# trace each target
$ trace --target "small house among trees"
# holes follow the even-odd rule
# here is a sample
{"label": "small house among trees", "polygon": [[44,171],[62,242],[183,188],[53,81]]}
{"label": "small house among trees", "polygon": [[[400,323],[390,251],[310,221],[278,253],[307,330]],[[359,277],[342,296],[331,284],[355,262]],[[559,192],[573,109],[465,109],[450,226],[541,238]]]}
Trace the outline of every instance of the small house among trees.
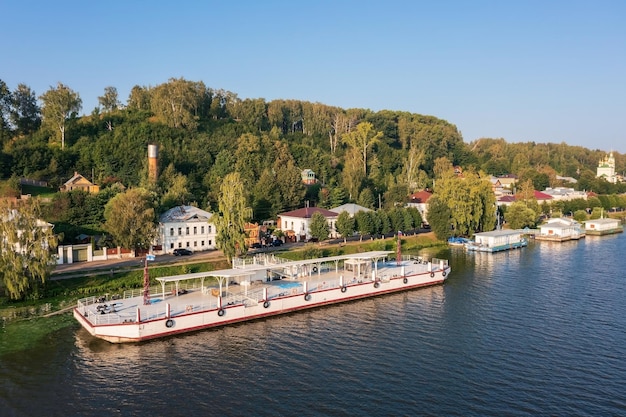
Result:
{"label": "small house among trees", "polygon": [[100,191],[100,187],[94,184],[79,173],[75,172],[72,178],[71,178],[60,187],[60,192],[67,192],[76,190],[80,190],[95,194]]}
{"label": "small house among trees", "polygon": [[316,183],[317,182],[315,172],[310,169],[305,169],[301,172],[302,182],[306,185],[312,185]]}

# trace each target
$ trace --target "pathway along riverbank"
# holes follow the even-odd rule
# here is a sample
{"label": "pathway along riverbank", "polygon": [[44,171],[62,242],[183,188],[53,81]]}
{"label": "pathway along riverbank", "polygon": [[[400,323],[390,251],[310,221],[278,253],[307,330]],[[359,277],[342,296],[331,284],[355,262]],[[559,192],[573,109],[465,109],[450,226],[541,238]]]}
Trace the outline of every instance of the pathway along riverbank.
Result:
{"label": "pathway along riverbank", "polygon": [[[90,263],[84,262],[57,266],[49,280],[56,282],[47,284],[68,287],[60,281],[72,279],[79,281],[75,286],[80,287],[81,280],[85,280],[85,287],[92,286],[96,287],[110,281],[110,278],[122,278],[127,274],[140,273],[143,269],[144,258],[120,259]],[[73,295],[42,298],[29,302],[10,302],[5,299],[0,299],[0,318],[3,328],[14,325],[23,319],[47,318],[70,312],[75,305],[77,299],[84,297],[85,292]],[[349,251],[359,252],[375,247],[379,249],[382,244],[395,251],[395,236],[384,239],[369,239],[349,241],[345,244],[340,240],[329,242],[301,244],[301,243],[284,245],[283,247],[262,250],[258,252],[270,252],[285,253],[312,250],[334,251],[345,247]],[[148,263],[151,269],[179,267],[210,263],[214,269],[228,268],[229,264],[221,251],[210,251],[196,253],[188,257],[176,257],[172,255],[158,256],[156,261]],[[413,250],[446,244],[435,239],[433,232],[416,234],[412,236],[403,236],[403,245],[409,250]],[[123,288],[110,288],[111,293],[123,292]]]}

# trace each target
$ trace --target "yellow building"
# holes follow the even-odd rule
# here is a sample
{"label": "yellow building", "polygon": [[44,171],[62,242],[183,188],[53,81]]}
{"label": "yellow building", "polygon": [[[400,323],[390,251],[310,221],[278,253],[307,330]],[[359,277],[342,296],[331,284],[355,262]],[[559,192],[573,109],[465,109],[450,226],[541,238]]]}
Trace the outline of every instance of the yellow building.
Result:
{"label": "yellow building", "polygon": [[81,190],[85,191],[89,193],[94,193],[94,194],[99,192],[99,186],[94,184],[81,175],[75,172],[73,177],[71,179],[64,183],[64,185],[60,187],[60,191],[67,192],[77,190]]}

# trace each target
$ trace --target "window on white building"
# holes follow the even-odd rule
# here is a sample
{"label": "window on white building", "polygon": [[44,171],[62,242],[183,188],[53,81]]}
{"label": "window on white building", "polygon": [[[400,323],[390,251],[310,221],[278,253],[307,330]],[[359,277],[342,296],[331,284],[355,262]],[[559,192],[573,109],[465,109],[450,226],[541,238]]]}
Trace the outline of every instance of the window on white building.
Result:
{"label": "window on white building", "polygon": [[209,245],[212,245],[212,241],[210,239],[208,242]]}
{"label": "window on white building", "polygon": [[178,248],[181,248],[182,246],[181,242],[178,242]]}
{"label": "window on white building", "polygon": [[190,246],[190,242],[186,242],[186,247],[189,248]]}
{"label": "window on white building", "polygon": [[204,247],[205,245],[205,241],[203,241],[205,240],[201,241],[201,246]]}
{"label": "window on white building", "polygon": [[186,227],[186,235],[189,235],[189,229],[190,231],[189,227]]}
{"label": "window on white building", "polygon": [[196,235],[197,233],[197,227],[194,226],[193,229],[193,234]]}
{"label": "window on white building", "polygon": [[179,236],[182,235],[182,229],[180,226],[178,229],[178,234]]}
{"label": "window on white building", "polygon": [[170,236],[174,236],[174,228],[170,228]]}
{"label": "window on white building", "polygon": [[208,227],[208,232],[209,234],[212,233],[212,227],[210,224]]}
{"label": "window on white building", "polygon": [[197,241],[194,241],[194,247],[197,247]]}
{"label": "window on white building", "polygon": [[174,247],[174,243],[170,243],[170,249],[173,249]]}
{"label": "window on white building", "polygon": [[205,232],[205,227],[203,226],[201,226],[201,234],[204,234]]}

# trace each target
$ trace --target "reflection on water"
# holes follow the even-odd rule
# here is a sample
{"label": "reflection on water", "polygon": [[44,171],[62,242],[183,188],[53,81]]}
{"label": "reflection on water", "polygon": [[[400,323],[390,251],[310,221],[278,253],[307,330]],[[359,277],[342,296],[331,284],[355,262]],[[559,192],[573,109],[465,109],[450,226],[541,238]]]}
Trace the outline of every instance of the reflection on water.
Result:
{"label": "reflection on water", "polygon": [[621,235],[564,243],[535,242],[523,249],[495,254],[471,253],[447,249],[430,255],[449,259],[453,271],[445,285],[421,289],[133,345],[115,345],[93,338],[78,326],[60,331],[35,350],[6,357],[0,363],[0,401],[4,415],[55,415],[253,415],[257,416],[328,415],[355,416],[396,415],[625,415],[626,345],[626,290],[624,250],[626,239]]}

